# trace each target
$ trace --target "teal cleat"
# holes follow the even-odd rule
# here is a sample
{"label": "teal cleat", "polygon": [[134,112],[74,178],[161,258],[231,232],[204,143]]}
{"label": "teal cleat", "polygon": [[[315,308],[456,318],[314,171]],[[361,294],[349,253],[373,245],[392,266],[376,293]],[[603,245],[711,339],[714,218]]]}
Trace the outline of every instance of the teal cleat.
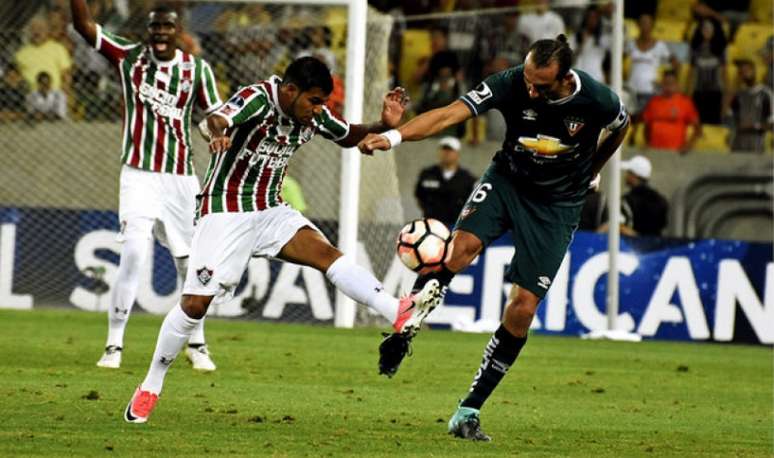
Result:
{"label": "teal cleat", "polygon": [[491,438],[482,431],[480,425],[480,410],[467,407],[460,406],[448,423],[448,432],[456,437],[476,441],[491,441]]}

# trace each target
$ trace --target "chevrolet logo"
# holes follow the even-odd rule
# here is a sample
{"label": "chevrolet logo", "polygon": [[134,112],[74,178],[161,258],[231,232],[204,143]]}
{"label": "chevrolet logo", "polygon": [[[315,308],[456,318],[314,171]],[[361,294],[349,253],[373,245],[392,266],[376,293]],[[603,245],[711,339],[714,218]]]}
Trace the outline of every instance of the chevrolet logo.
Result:
{"label": "chevrolet logo", "polygon": [[537,134],[537,138],[525,137],[519,137],[518,142],[527,149],[538,154],[552,156],[561,154],[569,151],[574,147],[571,145],[566,145],[561,143],[560,139],[541,134]]}

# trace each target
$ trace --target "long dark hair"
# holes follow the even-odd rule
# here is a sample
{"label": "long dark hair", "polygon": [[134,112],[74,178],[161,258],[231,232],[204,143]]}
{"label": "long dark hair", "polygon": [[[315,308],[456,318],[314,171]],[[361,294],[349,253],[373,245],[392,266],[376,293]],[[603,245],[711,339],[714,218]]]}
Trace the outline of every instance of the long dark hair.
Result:
{"label": "long dark hair", "polygon": [[599,45],[602,33],[602,20],[599,8],[595,5],[591,5],[586,8],[581,24],[576,33],[576,42],[579,48],[583,45],[583,33],[585,30],[591,13],[597,13],[598,18],[596,27],[593,31],[594,41],[595,45]]}
{"label": "long dark hair", "polygon": [[721,24],[719,21],[713,18],[704,18],[699,22],[694,31],[691,40],[691,50],[695,52],[699,51],[704,41],[702,33],[702,29],[704,21],[709,21],[715,30],[709,44],[711,53],[716,56],[721,56],[724,52],[728,42]]}

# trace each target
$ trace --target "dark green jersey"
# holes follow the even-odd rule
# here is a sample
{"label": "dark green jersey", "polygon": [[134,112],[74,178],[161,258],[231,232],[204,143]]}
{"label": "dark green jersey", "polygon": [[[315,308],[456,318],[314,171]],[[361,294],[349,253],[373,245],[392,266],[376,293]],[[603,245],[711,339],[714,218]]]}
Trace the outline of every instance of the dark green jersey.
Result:
{"label": "dark green jersey", "polygon": [[621,128],[628,122],[628,115],[618,96],[608,87],[579,70],[570,70],[576,82],[576,92],[563,99],[549,102],[530,99],[523,77],[523,66],[518,66],[488,77],[474,89],[460,98],[476,116],[492,109],[500,110],[505,120],[507,129],[501,150],[497,152],[493,160],[498,171],[511,178],[512,184],[527,194],[544,201],[572,205],[582,202],[592,178],[591,174],[592,158],[597,148],[601,132],[606,129],[612,132]]}

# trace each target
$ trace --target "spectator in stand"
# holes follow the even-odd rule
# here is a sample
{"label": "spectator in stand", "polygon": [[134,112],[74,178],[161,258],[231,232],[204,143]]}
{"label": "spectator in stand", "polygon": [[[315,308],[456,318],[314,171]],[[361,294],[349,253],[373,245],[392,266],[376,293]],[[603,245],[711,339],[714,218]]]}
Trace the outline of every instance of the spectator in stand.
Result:
{"label": "spectator in stand", "polygon": [[641,114],[648,101],[656,91],[659,67],[671,60],[673,68],[678,68],[678,62],[671,54],[665,43],[653,38],[653,17],[648,14],[643,14],[638,18],[639,34],[638,39],[627,42],[624,51],[631,59],[631,64],[626,88],[630,95],[630,102],[629,111],[633,114],[631,132],[629,136],[631,142],[635,142],[638,126],[641,120]]}
{"label": "spectator in stand", "polygon": [[27,95],[27,109],[30,120],[37,121],[52,121],[66,119],[67,115],[67,99],[65,94],[60,90],[51,89],[51,76],[44,72],[42,72],[36,77],[37,89]]}
{"label": "spectator in stand", "polygon": [[701,21],[695,30],[691,40],[692,90],[693,99],[698,111],[701,122],[705,124],[721,124],[724,88],[726,87],[726,55],[725,51],[727,43],[721,24],[714,19],[707,18]]}
{"label": "spectator in stand", "polygon": [[420,173],[415,189],[415,195],[424,217],[437,219],[451,228],[454,224],[466,200],[473,189],[476,179],[469,171],[460,167],[459,162],[460,140],[454,137],[445,137],[440,140],[439,164],[423,169]]}
{"label": "spectator in stand", "polygon": [[18,120],[23,118],[25,114],[25,102],[28,91],[28,85],[22,76],[15,64],[9,64],[4,68],[0,85],[0,121],[5,122]]}
{"label": "spectator in stand", "polygon": [[440,26],[434,26],[431,30],[431,57],[420,59],[416,70],[414,74],[414,82],[420,84],[426,84],[435,80],[442,68],[449,68],[456,77],[460,73],[461,68],[457,56],[453,51],[449,50],[448,43],[448,30]]}
{"label": "spectator in stand", "polygon": [[579,29],[575,34],[570,37],[570,46],[575,52],[575,68],[579,69],[584,71],[598,81],[605,83],[607,82],[606,73],[604,69],[606,60],[609,60],[610,50],[610,35],[604,31],[600,12],[597,6],[593,5],[586,9]]}
{"label": "spectator in stand", "polygon": [[697,20],[708,19],[712,19],[719,23],[727,23],[730,27],[730,36],[732,37],[740,24],[748,20],[751,0],[699,0],[693,2],[692,9],[694,16]]}
{"label": "spectator in stand", "polygon": [[[652,148],[678,151],[683,154],[691,150],[696,141],[701,135],[701,124],[693,101],[679,91],[676,73],[672,70],[666,70],[662,78],[662,89],[661,93],[652,97],[648,102],[642,114],[642,120],[645,126],[645,134],[648,146]],[[686,140],[688,126],[694,128],[691,137]]]}
{"label": "spectator in stand", "polygon": [[36,16],[28,23],[29,42],[20,48],[15,55],[15,59],[22,75],[33,90],[37,90],[37,77],[43,71],[50,76],[51,90],[69,89],[70,76],[69,72],[72,64],[72,60],[69,52],[63,44],[49,38],[47,20],[41,16]]}
{"label": "spectator in stand", "polygon": [[550,0],[538,0],[535,11],[521,15],[519,19],[517,29],[526,36],[528,42],[533,43],[538,40],[543,39],[554,39],[557,35],[565,33],[565,25],[563,20],[559,14],[550,10]]}
{"label": "spectator in stand", "polygon": [[774,77],[773,73],[774,67],[774,35],[767,40],[765,45],[759,52],[766,66],[766,74],[764,78],[764,85],[774,92]]}
{"label": "spectator in stand", "polygon": [[645,156],[637,155],[628,160],[621,163],[621,170],[625,172],[625,183],[630,189],[621,199],[631,211],[631,223],[632,233],[627,235],[642,236],[660,236],[667,225],[667,218],[669,205],[665,197],[649,185],[652,172],[651,162]]}
{"label": "spectator in stand", "polygon": [[[417,113],[421,113],[445,106],[452,103],[463,95],[462,83],[453,71],[451,67],[442,67],[435,78],[424,86],[422,97],[417,107]],[[463,137],[465,134],[465,124],[461,123],[458,125],[452,126],[442,131],[440,135]]]}
{"label": "spectator in stand", "polygon": [[755,66],[752,61],[745,59],[737,61],[738,79],[741,88],[734,94],[731,102],[734,124],[734,131],[730,148],[734,151],[745,152],[765,152],[765,133],[774,126],[774,120],[772,113],[772,89],[762,84],[756,84]]}
{"label": "spectator in stand", "polygon": [[625,52],[631,59],[631,66],[627,83],[628,88],[633,94],[635,98],[635,113],[639,113],[656,91],[659,67],[671,61],[673,68],[678,68],[678,62],[671,54],[665,43],[653,37],[653,16],[645,14],[638,18],[639,34],[637,39],[626,43]]}
{"label": "spectator in stand", "polygon": [[498,71],[495,67],[499,68],[502,66],[500,60],[505,60],[506,68],[518,65],[524,61],[525,51],[529,46],[524,35],[518,29],[519,14],[515,11],[492,17],[493,23],[491,27],[480,29],[476,41],[478,49],[477,53],[482,64],[477,74],[471,75],[471,80],[480,81],[489,75]]}

